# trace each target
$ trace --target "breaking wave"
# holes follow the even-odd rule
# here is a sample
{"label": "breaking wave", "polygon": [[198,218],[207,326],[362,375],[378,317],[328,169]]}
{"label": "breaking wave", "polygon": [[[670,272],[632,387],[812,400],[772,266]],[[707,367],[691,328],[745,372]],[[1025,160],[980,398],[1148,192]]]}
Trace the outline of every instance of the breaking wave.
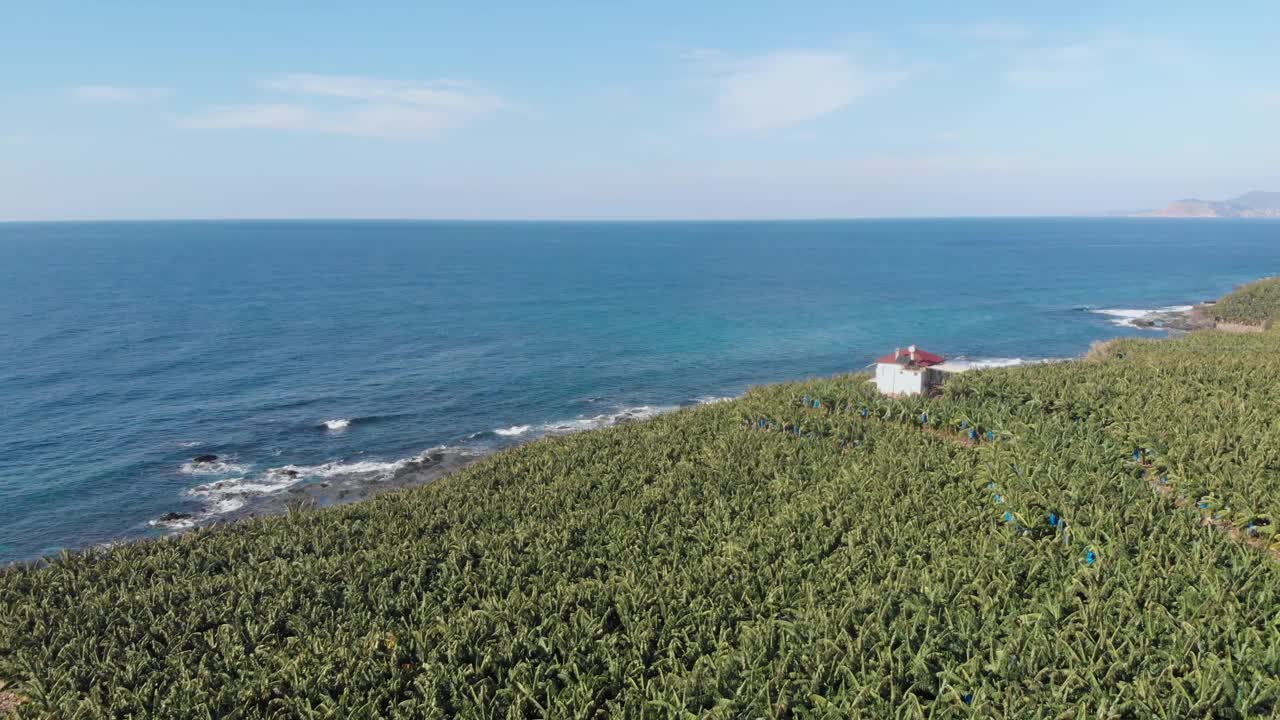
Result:
{"label": "breaking wave", "polygon": [[380,478],[388,477],[414,459],[409,458],[391,462],[371,461],[345,462],[336,461],[313,466],[287,465],[269,469],[259,475],[220,480],[196,486],[187,491],[190,496],[210,501],[215,506],[213,514],[223,514],[240,508],[225,506],[220,511],[216,509],[217,503],[228,499],[262,495],[274,494],[309,480],[320,480],[341,476],[347,477]]}
{"label": "breaking wave", "polygon": [[679,406],[658,406],[645,405],[624,408],[616,412],[591,416],[582,415],[576,418],[550,422],[537,427],[543,434],[560,435],[607,427],[615,425],[647,419],[679,409]]}
{"label": "breaking wave", "polygon": [[[185,474],[210,477],[209,481],[190,488],[184,492],[187,498],[198,503],[200,509],[190,512],[171,512],[150,521],[151,527],[179,531],[258,508],[279,508],[283,494],[302,486],[312,486],[305,491],[309,494],[317,493],[317,487],[349,488],[358,496],[366,492],[367,488],[421,469],[438,468],[448,470],[460,467],[471,459],[491,453],[515,440],[524,441],[539,437],[564,435],[644,420],[680,409],[681,405],[638,405],[619,408],[613,411],[536,424],[515,424],[469,435],[462,445],[438,446],[413,456],[395,460],[338,460],[312,465],[288,464],[254,472],[252,464],[242,464],[223,458],[208,462],[187,462],[180,470]],[[322,422],[319,426],[328,431],[338,432],[348,428],[356,419],[336,418]],[[716,404],[734,399],[728,396],[704,395],[686,402],[683,406]],[[497,443],[485,442],[485,438],[498,439]]]}
{"label": "breaking wave", "polygon": [[[226,477],[192,487],[185,492],[187,497],[200,503],[200,510],[193,512],[170,512],[150,521],[149,526],[176,531],[184,530],[243,510],[256,498],[275,496],[301,485],[335,483],[335,487],[357,489],[396,478],[400,474],[438,466],[455,467],[486,453],[480,449],[454,446],[441,446],[426,450],[415,456],[392,461],[371,460],[349,461],[335,461],[314,465],[284,465],[253,474],[242,472],[237,476]],[[213,465],[217,463],[203,463],[199,465]]]}
{"label": "breaking wave", "polygon": [[1192,309],[1192,305],[1174,305],[1151,309],[1099,308],[1085,308],[1092,313],[1107,316],[1113,324],[1121,327],[1144,328],[1134,322],[1162,313],[1186,312]]}
{"label": "breaking wave", "polygon": [[964,370],[993,368],[1012,367],[1032,363],[1045,362],[1045,360],[1027,360],[1023,358],[981,358],[975,359],[957,358],[946,361],[946,366]]}
{"label": "breaking wave", "polygon": [[694,402],[698,405],[708,405],[731,401],[737,398],[733,396],[722,396],[704,395],[694,399]]}
{"label": "breaking wave", "polygon": [[531,429],[531,425],[514,425],[509,427],[496,429],[493,432],[497,435],[505,437],[515,437],[523,435]]}
{"label": "breaking wave", "polygon": [[185,463],[181,466],[179,471],[183,474],[198,476],[213,476],[242,475],[247,472],[250,466],[220,459],[215,461],[199,462],[193,460]]}

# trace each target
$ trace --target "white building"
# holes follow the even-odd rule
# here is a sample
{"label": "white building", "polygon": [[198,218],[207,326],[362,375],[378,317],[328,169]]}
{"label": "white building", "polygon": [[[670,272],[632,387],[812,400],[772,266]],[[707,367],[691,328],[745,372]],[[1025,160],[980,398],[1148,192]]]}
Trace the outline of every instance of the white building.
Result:
{"label": "white building", "polygon": [[891,354],[877,359],[874,382],[881,393],[892,396],[913,395],[932,392],[942,384],[947,373],[935,367],[944,363],[946,358],[921,350],[912,345],[904,349],[898,348]]}

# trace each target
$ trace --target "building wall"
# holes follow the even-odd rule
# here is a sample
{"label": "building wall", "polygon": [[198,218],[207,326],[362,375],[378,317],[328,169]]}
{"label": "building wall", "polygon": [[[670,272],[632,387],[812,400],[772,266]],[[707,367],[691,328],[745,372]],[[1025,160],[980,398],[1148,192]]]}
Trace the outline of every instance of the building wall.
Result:
{"label": "building wall", "polygon": [[881,392],[887,395],[912,395],[922,393],[927,370],[914,369],[906,369],[896,364],[884,363],[878,363],[876,370],[875,379],[877,387]]}
{"label": "building wall", "polygon": [[933,368],[927,368],[924,380],[925,386],[925,390],[932,393],[936,388],[940,388],[947,378],[948,374],[947,372]]}

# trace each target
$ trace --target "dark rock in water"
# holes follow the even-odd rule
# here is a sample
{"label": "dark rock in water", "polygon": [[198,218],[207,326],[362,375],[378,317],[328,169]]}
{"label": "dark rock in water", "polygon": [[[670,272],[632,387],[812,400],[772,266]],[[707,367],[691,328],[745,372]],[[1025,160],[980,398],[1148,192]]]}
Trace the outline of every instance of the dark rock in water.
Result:
{"label": "dark rock in water", "polygon": [[192,458],[192,462],[199,464],[212,463],[217,462],[218,458],[217,454],[201,454]]}
{"label": "dark rock in water", "polygon": [[444,458],[444,454],[439,452],[432,452],[426,457],[432,462],[439,462]]}
{"label": "dark rock in water", "polygon": [[194,516],[188,513],[172,512],[161,515],[158,519],[159,522],[171,522],[190,519]]}
{"label": "dark rock in water", "polygon": [[278,471],[280,475],[281,474],[291,478],[295,478],[299,476],[300,473],[296,470],[290,469],[283,469]]}
{"label": "dark rock in water", "polygon": [[1132,321],[1132,324],[1137,327],[1142,327],[1147,328],[1155,326],[1157,324],[1154,320],[1147,318],[1137,318]]}

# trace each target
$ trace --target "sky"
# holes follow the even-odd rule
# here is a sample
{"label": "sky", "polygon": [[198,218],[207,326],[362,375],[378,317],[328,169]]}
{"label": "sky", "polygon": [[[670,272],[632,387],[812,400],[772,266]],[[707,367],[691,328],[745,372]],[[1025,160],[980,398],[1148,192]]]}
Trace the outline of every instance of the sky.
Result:
{"label": "sky", "polygon": [[271,2],[77,2],[0,0],[0,220],[239,218],[678,219],[1066,215],[1153,208],[1183,197],[1222,199],[1255,189],[1280,191],[1280,5],[1273,0],[1218,5],[1168,2],[661,2]]}

